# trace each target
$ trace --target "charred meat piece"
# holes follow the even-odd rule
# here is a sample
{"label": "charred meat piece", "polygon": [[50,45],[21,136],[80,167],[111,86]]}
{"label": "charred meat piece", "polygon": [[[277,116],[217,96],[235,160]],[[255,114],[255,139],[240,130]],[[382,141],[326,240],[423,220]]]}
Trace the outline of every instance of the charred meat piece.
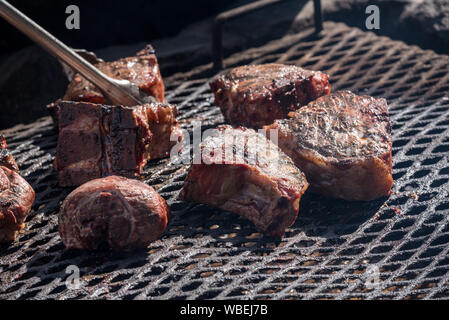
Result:
{"label": "charred meat piece", "polygon": [[59,186],[76,186],[93,179],[109,175],[120,175],[128,177],[134,177],[139,175],[148,158],[148,150],[152,136],[147,121],[146,108],[142,106],[130,107],[100,105],[91,103],[62,101],[58,104],[59,124],[59,133],[56,151],[55,166],[58,171]]}
{"label": "charred meat piece", "polygon": [[183,141],[183,135],[176,120],[178,113],[175,106],[161,103],[152,103],[154,104],[145,105],[148,122],[150,130],[153,136],[149,148],[149,153],[150,159],[154,159],[163,158],[169,156],[171,148],[177,143]]}
{"label": "charred meat piece", "polygon": [[89,180],[114,174],[129,177],[134,177],[140,174],[143,167],[149,159],[155,159],[168,156],[172,147],[183,139],[182,132],[179,128],[176,119],[177,111],[175,106],[159,103],[154,103],[146,105],[130,107],[116,106],[109,106],[89,103],[60,101],[57,106],[59,121],[59,133],[56,154],[55,165],[59,173],[59,185],[64,186],[74,186],[79,185]]}
{"label": "charred meat piece", "polygon": [[30,211],[35,198],[35,193],[31,186],[16,172],[4,166],[0,166],[0,242],[9,242],[15,240],[17,232],[18,231],[24,228],[24,222]]}
{"label": "charred meat piece", "polygon": [[235,68],[210,82],[210,86],[215,96],[215,102],[220,108],[226,121],[233,125],[242,125],[254,128],[258,128],[271,123],[276,119],[286,118],[289,112],[293,111],[323,95],[329,94],[331,89],[327,74],[303,69],[298,67],[279,64],[263,64],[261,65],[248,65]]}
{"label": "charred meat piece", "polygon": [[236,213],[250,220],[259,231],[271,236],[282,237],[286,228],[293,224],[298,214],[300,198],[307,188],[308,184],[304,175],[285,154],[263,135],[251,129],[241,128],[235,129],[226,125],[217,128],[212,135],[206,138],[200,146],[201,154],[201,159],[194,158],[180,194],[180,199],[207,204]]}
{"label": "charred meat piece", "polygon": [[165,200],[151,187],[139,181],[116,176],[111,176],[104,178],[92,180],[82,185],[69,194],[63,202],[58,216],[60,236],[65,246],[70,249],[79,249],[92,250],[112,248],[117,251],[121,250],[126,251],[146,247],[161,236],[167,225],[170,214],[170,210]]}
{"label": "charred meat piece", "polygon": [[[100,62],[94,66],[111,78],[128,80],[136,85],[149,95],[155,97],[156,101],[164,102],[164,84],[160,72],[156,56],[152,47],[149,44],[145,49],[137,53],[136,56],[124,58],[111,62]],[[100,90],[80,75],[76,74],[69,85],[65,94],[63,100],[91,102],[93,103],[104,104],[108,103]]]}
{"label": "charred meat piece", "polygon": [[18,168],[17,164],[7,148],[7,144],[5,139],[4,136],[0,134],[0,166],[4,166],[8,168],[17,172]]}
{"label": "charred meat piece", "polygon": [[302,108],[290,114],[290,119],[279,120],[263,129],[274,129],[278,130],[279,147],[294,160],[295,164],[304,172],[311,185],[309,190],[329,197],[340,198],[348,200],[370,200],[389,195],[393,184],[392,171],[392,148],[391,127],[386,99],[376,99],[366,95],[358,96],[348,91],[340,91],[321,97]]}

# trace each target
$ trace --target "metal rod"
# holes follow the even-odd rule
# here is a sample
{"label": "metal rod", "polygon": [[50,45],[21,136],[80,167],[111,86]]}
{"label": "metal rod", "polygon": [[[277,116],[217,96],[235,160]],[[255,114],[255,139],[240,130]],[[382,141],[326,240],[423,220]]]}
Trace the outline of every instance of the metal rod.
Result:
{"label": "metal rod", "polygon": [[282,0],[261,0],[239,7],[235,8],[217,15],[214,20],[213,27],[212,52],[214,69],[220,71],[223,67],[223,54],[222,37],[223,25],[228,21],[241,16],[258,10],[281,2]]}
{"label": "metal rod", "polygon": [[315,32],[318,33],[322,31],[323,29],[323,18],[322,11],[321,0],[314,0],[314,16],[315,28]]}
{"label": "metal rod", "polygon": [[96,68],[84,59],[73,50],[60,41],[22,13],[4,0],[0,0],[0,15],[7,21],[55,57],[60,59],[68,65],[80,73],[99,88],[112,103],[117,104],[129,105],[130,106],[139,104],[142,102],[132,96],[120,86],[125,86],[131,84],[126,80],[118,80],[110,78]]}
{"label": "metal rod", "polygon": [[[219,70],[223,69],[223,26],[228,21],[244,15],[278,3],[284,0],[260,0],[222,13],[216,16],[214,20],[212,34],[213,37],[212,42],[212,57],[214,70]],[[315,31],[318,33],[323,30],[323,19],[321,5],[321,0],[313,0],[314,4],[314,13]]]}

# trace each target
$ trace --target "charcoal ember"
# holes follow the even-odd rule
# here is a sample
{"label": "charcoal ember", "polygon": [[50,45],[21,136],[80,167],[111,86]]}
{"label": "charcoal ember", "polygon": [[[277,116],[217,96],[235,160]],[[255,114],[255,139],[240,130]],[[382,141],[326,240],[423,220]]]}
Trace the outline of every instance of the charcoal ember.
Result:
{"label": "charcoal ember", "polygon": [[285,229],[293,224],[298,214],[300,198],[308,187],[308,183],[303,173],[294,165],[293,161],[262,134],[250,129],[240,127],[235,129],[228,125],[224,125],[217,128],[212,135],[208,137],[200,144],[201,156],[201,161],[193,160],[179,197],[184,200],[206,204],[236,213],[250,220],[258,230],[270,236],[281,237],[285,234]]}
{"label": "charcoal ember", "polygon": [[18,171],[18,166],[9,150],[8,151],[6,140],[3,135],[0,134],[0,166],[4,166],[12,170],[17,171]]}
{"label": "charcoal ember", "polygon": [[55,166],[58,172],[59,186],[76,186],[93,179],[111,175],[119,175],[127,177],[135,177],[139,175],[149,156],[148,151],[152,136],[148,125],[145,107],[141,106],[132,107],[116,106],[110,106],[92,103],[61,101],[58,105],[59,131],[55,162]]}
{"label": "charcoal ember", "polygon": [[318,72],[306,70],[298,67],[279,64],[264,64],[260,65],[250,65],[242,66],[232,69],[223,75],[219,76],[210,82],[210,86],[215,96],[215,102],[220,108],[226,121],[233,125],[242,125],[253,128],[258,128],[271,123],[276,119],[286,118],[289,112],[293,111],[323,95],[329,94],[331,89],[328,79],[328,75]]}
{"label": "charcoal ember", "polygon": [[371,200],[390,195],[393,182],[392,173],[392,146],[391,127],[387,103],[385,99],[378,99],[365,95],[359,96],[349,91],[338,91],[326,96],[321,97],[302,108],[289,114],[289,119],[277,120],[271,125],[263,127],[267,130],[277,130],[279,147],[294,160],[295,164],[306,174],[307,179],[310,183],[310,191],[334,198],[339,198],[349,200]]}
{"label": "charcoal ember", "polygon": [[170,215],[170,209],[165,200],[151,187],[137,180],[116,176],[109,177],[92,180],[82,185],[69,194],[63,202],[58,217],[58,227],[60,236],[65,246],[70,249],[99,250],[111,248],[116,251],[128,251],[139,248],[144,248],[161,236],[167,226]]}
{"label": "charcoal ember", "polygon": [[0,166],[0,242],[10,242],[15,240],[18,231],[22,230],[25,225],[24,223],[30,211],[35,198],[35,194],[33,188],[28,184],[26,180],[15,171],[4,166]]}

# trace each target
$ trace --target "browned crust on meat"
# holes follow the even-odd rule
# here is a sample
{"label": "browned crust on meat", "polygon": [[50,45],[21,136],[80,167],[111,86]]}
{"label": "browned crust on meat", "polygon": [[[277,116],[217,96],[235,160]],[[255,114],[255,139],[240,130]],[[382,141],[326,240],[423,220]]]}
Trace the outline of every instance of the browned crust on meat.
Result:
{"label": "browned crust on meat", "polygon": [[55,166],[58,171],[58,178],[60,186],[76,186],[93,179],[108,175],[116,174],[128,177],[135,177],[139,175],[148,158],[148,149],[151,139],[151,134],[146,117],[145,108],[141,106],[135,107],[107,106],[81,102],[78,103],[63,101],[58,105],[59,113],[59,132],[56,150]]}
{"label": "browned crust on meat", "polygon": [[70,193],[64,201],[59,212],[59,233],[66,248],[92,250],[111,248],[115,250],[129,251],[138,248],[144,248],[161,236],[167,226],[170,216],[170,209],[165,200],[151,187],[139,181],[116,176],[110,176],[105,178],[97,179],[87,182]]}
{"label": "browned crust on meat", "polygon": [[365,96],[358,96],[348,91],[339,91],[327,96],[322,97],[291,114],[289,119],[275,121],[272,125],[263,127],[267,129],[277,129],[279,134],[279,147],[293,159],[295,163],[306,175],[311,185],[309,190],[326,196],[351,200],[371,200],[384,196],[390,195],[393,182],[392,173],[392,149],[391,128],[386,100]]}
{"label": "browned crust on meat", "polygon": [[[300,198],[307,188],[308,184],[303,173],[294,166],[293,162],[272,143],[253,130],[243,128],[233,129],[228,126],[219,126],[214,135],[204,140],[200,147],[203,159],[202,163],[192,163],[180,194],[180,199],[207,204],[236,213],[250,220],[259,231],[271,236],[280,237],[284,235],[285,229],[293,224],[298,214]],[[217,158],[216,151],[222,149],[225,156],[225,146],[229,146],[233,150],[244,147],[244,151],[240,154],[236,150],[230,163],[223,163],[223,158]],[[231,141],[226,139],[235,139],[233,143],[226,145]],[[257,161],[253,156],[257,153]],[[261,152],[268,149],[270,152]]]}
{"label": "browned crust on meat", "polygon": [[0,242],[9,242],[14,241],[18,230],[23,230],[25,220],[30,211],[35,198],[35,193],[31,186],[15,171],[3,166],[0,166]]}
{"label": "browned crust on meat", "polygon": [[301,107],[320,96],[330,93],[331,88],[326,74],[307,70],[294,66],[290,66],[279,64],[263,64],[261,65],[250,65],[237,67],[211,81],[210,86],[215,96],[215,102],[220,108],[227,122],[234,125],[243,125],[254,128],[259,128],[266,124],[270,124],[276,119],[286,118],[288,113]]}
{"label": "browned crust on meat", "polygon": [[4,166],[8,168],[17,172],[18,172],[18,166],[14,159],[12,155],[7,148],[7,145],[6,140],[3,135],[0,134],[0,166]]}
{"label": "browned crust on meat", "polygon": [[392,165],[391,158],[391,152],[385,153],[378,157],[371,157],[358,161],[352,161],[342,166],[335,162],[327,163],[318,159],[312,155],[303,152],[298,154],[295,158],[295,162],[299,168],[302,168],[311,184],[310,189],[311,192],[318,193],[328,197],[350,200],[365,200],[367,201],[390,195],[393,182],[391,169]]}
{"label": "browned crust on meat", "polygon": [[183,138],[183,134],[179,127],[176,118],[178,114],[177,110],[175,106],[161,103],[153,103],[145,106],[148,124],[152,135],[152,141],[149,147],[149,155],[151,159],[156,159],[168,157],[173,146],[178,143],[182,142]]}
{"label": "browned crust on meat", "polygon": [[[112,62],[101,62],[95,65],[101,71],[111,78],[128,80],[136,85],[143,91],[149,95],[155,97],[156,101],[165,102],[164,92],[165,90],[157,59],[151,46],[148,46],[136,54],[136,56],[123,58]],[[98,88],[92,84],[79,74],[76,74],[66,90],[63,100],[76,101],[82,101],[100,104],[107,104],[108,102]],[[51,104],[48,111],[52,112]]]}

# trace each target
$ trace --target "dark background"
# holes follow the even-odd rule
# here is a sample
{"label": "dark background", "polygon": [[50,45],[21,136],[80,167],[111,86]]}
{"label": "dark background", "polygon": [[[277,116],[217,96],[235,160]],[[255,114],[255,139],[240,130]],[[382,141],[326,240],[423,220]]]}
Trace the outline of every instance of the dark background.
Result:
{"label": "dark background", "polygon": [[[127,44],[145,40],[150,41],[156,39],[175,35],[181,31],[183,27],[203,18],[221,12],[239,1],[235,0],[196,0],[188,1],[160,0],[113,0],[107,1],[67,0],[9,0],[8,2],[13,5],[58,38],[70,46],[77,48],[93,49],[107,47],[112,45]],[[2,19],[0,19],[0,56],[9,53],[16,51],[33,43]],[[65,11],[67,6],[73,4],[80,8],[81,24],[79,30],[69,30],[65,28],[65,21],[68,15]]]}
{"label": "dark background", "polygon": [[[186,1],[164,0],[114,0],[110,1],[64,0],[9,0],[7,1],[70,47],[92,50],[114,46],[141,43],[151,43],[156,39],[167,38],[177,35],[188,25],[207,17],[211,17],[234,6],[249,1],[225,0],[200,0]],[[61,97],[64,93],[68,82],[58,61],[38,47],[19,31],[0,18],[0,129],[8,128],[20,123],[29,123],[40,117],[47,115],[45,108],[47,104]],[[76,4],[80,10],[80,29],[67,30],[64,23],[69,15],[65,13],[67,5]]]}
{"label": "dark background", "polygon": [[[107,61],[132,55],[150,42],[155,47],[164,79],[168,79],[174,73],[187,71],[198,66],[211,62],[212,18],[219,13],[255,0],[113,0],[109,1],[93,0],[10,0],[8,1],[72,48],[81,48],[94,51]],[[68,82],[58,61],[36,46],[18,31],[0,18],[0,129],[8,128],[20,123],[28,123],[47,114],[45,106],[63,95]],[[338,21],[365,31],[365,8],[372,3],[380,7],[381,28],[372,32],[443,54],[449,54],[449,0],[322,0],[324,20]],[[228,22],[223,32],[223,43],[225,56],[307,28],[313,25],[313,8],[311,0],[285,0],[279,4]],[[69,30],[65,28],[66,6],[74,4],[80,8],[80,30]]]}

